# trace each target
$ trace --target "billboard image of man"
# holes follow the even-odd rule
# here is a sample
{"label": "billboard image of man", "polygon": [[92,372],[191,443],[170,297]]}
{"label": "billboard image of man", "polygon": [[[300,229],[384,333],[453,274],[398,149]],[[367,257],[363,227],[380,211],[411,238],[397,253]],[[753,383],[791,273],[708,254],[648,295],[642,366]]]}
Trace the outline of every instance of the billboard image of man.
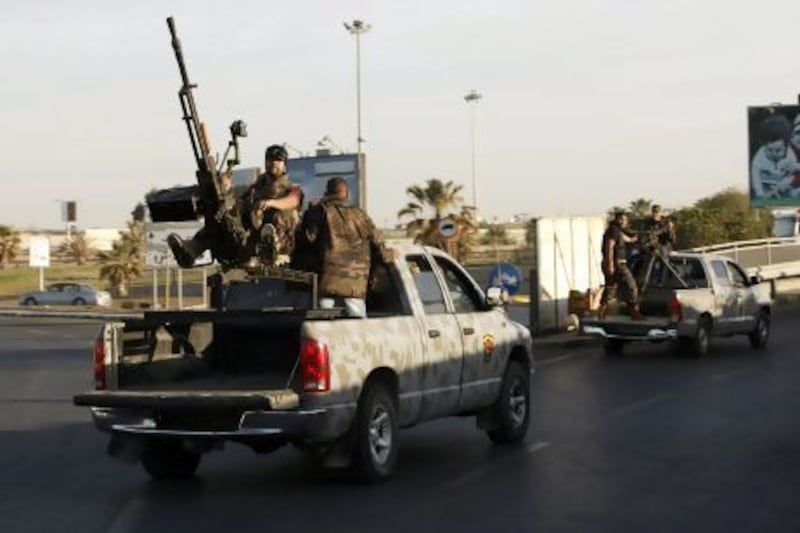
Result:
{"label": "billboard image of man", "polygon": [[800,205],[800,109],[796,106],[783,106],[776,108],[750,108],[750,144],[751,148],[750,179],[750,196],[752,204],[761,206],[778,205]]}

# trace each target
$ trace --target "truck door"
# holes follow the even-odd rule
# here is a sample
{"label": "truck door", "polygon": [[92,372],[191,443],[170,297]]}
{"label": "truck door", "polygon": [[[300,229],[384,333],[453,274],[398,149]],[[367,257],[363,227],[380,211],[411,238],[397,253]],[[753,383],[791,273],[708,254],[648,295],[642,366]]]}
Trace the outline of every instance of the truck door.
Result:
{"label": "truck door", "polygon": [[712,260],[711,264],[714,280],[713,287],[714,291],[715,307],[718,311],[718,316],[715,317],[716,321],[715,326],[716,332],[722,334],[732,332],[735,327],[735,320],[739,313],[739,303],[737,300],[737,294],[733,287],[727,267],[723,260]]}
{"label": "truck door", "polygon": [[432,418],[453,413],[457,410],[461,392],[461,378],[463,362],[463,346],[458,322],[455,316],[448,311],[443,291],[438,278],[428,258],[420,254],[407,255],[406,259],[419,299],[420,309],[415,309],[415,314],[419,319],[422,327],[423,341],[425,347],[421,412],[421,419]]}
{"label": "truck door", "polygon": [[459,408],[462,410],[485,405],[498,394],[508,354],[502,352],[508,348],[501,340],[505,329],[508,325],[508,318],[503,310],[489,308],[485,303],[483,295],[472,279],[464,270],[449,259],[442,256],[435,256],[435,260],[439,268],[448,293],[449,305],[457,321],[464,348],[464,364],[461,378],[462,390]]}
{"label": "truck door", "polygon": [[755,326],[755,317],[757,312],[756,305],[755,296],[753,292],[750,288],[747,276],[735,263],[728,261],[726,263],[732,283],[732,289],[735,293],[736,313],[731,325],[739,332],[750,332]]}

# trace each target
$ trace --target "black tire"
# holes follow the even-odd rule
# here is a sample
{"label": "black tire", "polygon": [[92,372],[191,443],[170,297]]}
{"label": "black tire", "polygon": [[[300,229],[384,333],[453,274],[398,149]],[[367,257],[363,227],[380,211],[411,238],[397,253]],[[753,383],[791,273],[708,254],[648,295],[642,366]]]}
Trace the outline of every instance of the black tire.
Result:
{"label": "black tire", "polygon": [[192,478],[200,464],[201,454],[186,450],[179,440],[151,440],[142,456],[142,465],[154,480],[179,480]]}
{"label": "black tire", "polygon": [[693,356],[699,358],[707,355],[709,351],[712,327],[711,322],[708,318],[703,317],[699,319],[697,328],[691,344],[691,352]]}
{"label": "black tire", "polygon": [[500,395],[494,407],[496,411],[495,415],[500,424],[498,428],[486,431],[489,439],[496,444],[519,442],[527,435],[530,417],[530,374],[521,363],[514,361],[509,361],[501,386]]}
{"label": "black tire", "polygon": [[354,454],[354,465],[360,477],[365,481],[372,483],[383,481],[391,476],[397,459],[399,442],[398,437],[397,408],[395,399],[386,385],[380,382],[371,382],[362,394],[353,427],[355,443]]}
{"label": "black tire", "polygon": [[73,303],[74,306],[81,306],[86,305],[86,301],[82,298],[75,298],[72,303]]}
{"label": "black tire", "polygon": [[38,303],[36,299],[32,297],[29,297],[24,300],[24,305],[27,306],[34,306],[38,304]]}
{"label": "black tire", "polygon": [[606,356],[618,357],[623,355],[625,345],[625,341],[618,339],[606,339],[603,343],[603,349]]}
{"label": "black tire", "polygon": [[758,349],[765,347],[768,342],[770,334],[770,325],[771,327],[770,315],[766,312],[762,311],[758,317],[754,329],[748,334],[749,342],[753,348]]}

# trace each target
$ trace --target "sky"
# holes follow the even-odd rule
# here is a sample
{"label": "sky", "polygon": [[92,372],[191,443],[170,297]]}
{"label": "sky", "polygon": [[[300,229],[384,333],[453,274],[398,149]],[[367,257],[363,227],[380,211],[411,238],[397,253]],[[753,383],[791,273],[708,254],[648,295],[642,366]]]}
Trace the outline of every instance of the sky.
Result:
{"label": "sky", "polygon": [[[194,183],[194,162],[177,95],[180,81],[165,19],[174,16],[200,112],[216,151],[224,151],[229,123],[238,118],[246,121],[250,135],[241,141],[243,166],[261,166],[265,146],[282,142],[310,155],[326,134],[347,151],[356,151],[356,46],[342,22],[362,19],[372,26],[361,38],[362,133],[367,161],[367,209],[379,226],[395,225],[397,211],[407,203],[406,188],[435,177],[462,185],[465,203],[472,203],[472,111],[475,115],[477,202],[482,217],[598,215],[642,197],[672,208],[684,207],[727,187],[747,187],[747,106],[796,102],[800,86],[800,61],[797,42],[800,5],[796,0],[571,0],[241,1],[139,1],[135,2],[3,0],[0,4],[0,58],[4,74],[0,89],[0,109],[4,194],[0,194],[0,225],[60,228],[62,200],[77,201],[79,228],[121,227],[148,190]],[[463,97],[473,88],[484,96],[473,110]]]}

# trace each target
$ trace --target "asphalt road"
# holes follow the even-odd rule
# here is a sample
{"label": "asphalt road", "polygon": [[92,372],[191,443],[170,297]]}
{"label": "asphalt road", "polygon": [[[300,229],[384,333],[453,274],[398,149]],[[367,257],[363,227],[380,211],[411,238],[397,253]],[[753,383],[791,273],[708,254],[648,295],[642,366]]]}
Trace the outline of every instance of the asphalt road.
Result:
{"label": "asphalt road", "polygon": [[800,353],[799,306],[777,310],[770,347],[762,353],[751,350],[745,338],[719,340],[708,357],[699,360],[674,357],[665,346],[634,346],[622,359],[607,359],[595,345],[568,351],[553,347],[540,349],[538,369],[532,379],[533,425],[523,446],[495,449],[470,419],[451,419],[428,423],[402,432],[397,475],[380,486],[362,486],[342,475],[322,472],[291,446],[262,457],[235,445],[206,456],[195,481],[160,485],[150,481],[141,468],[116,462],[105,455],[107,437],[92,428],[87,410],[71,406],[71,395],[90,387],[89,345],[97,330],[96,323],[56,320],[0,318],[0,532],[254,531],[456,531],[460,532],[549,531],[800,531]]}

